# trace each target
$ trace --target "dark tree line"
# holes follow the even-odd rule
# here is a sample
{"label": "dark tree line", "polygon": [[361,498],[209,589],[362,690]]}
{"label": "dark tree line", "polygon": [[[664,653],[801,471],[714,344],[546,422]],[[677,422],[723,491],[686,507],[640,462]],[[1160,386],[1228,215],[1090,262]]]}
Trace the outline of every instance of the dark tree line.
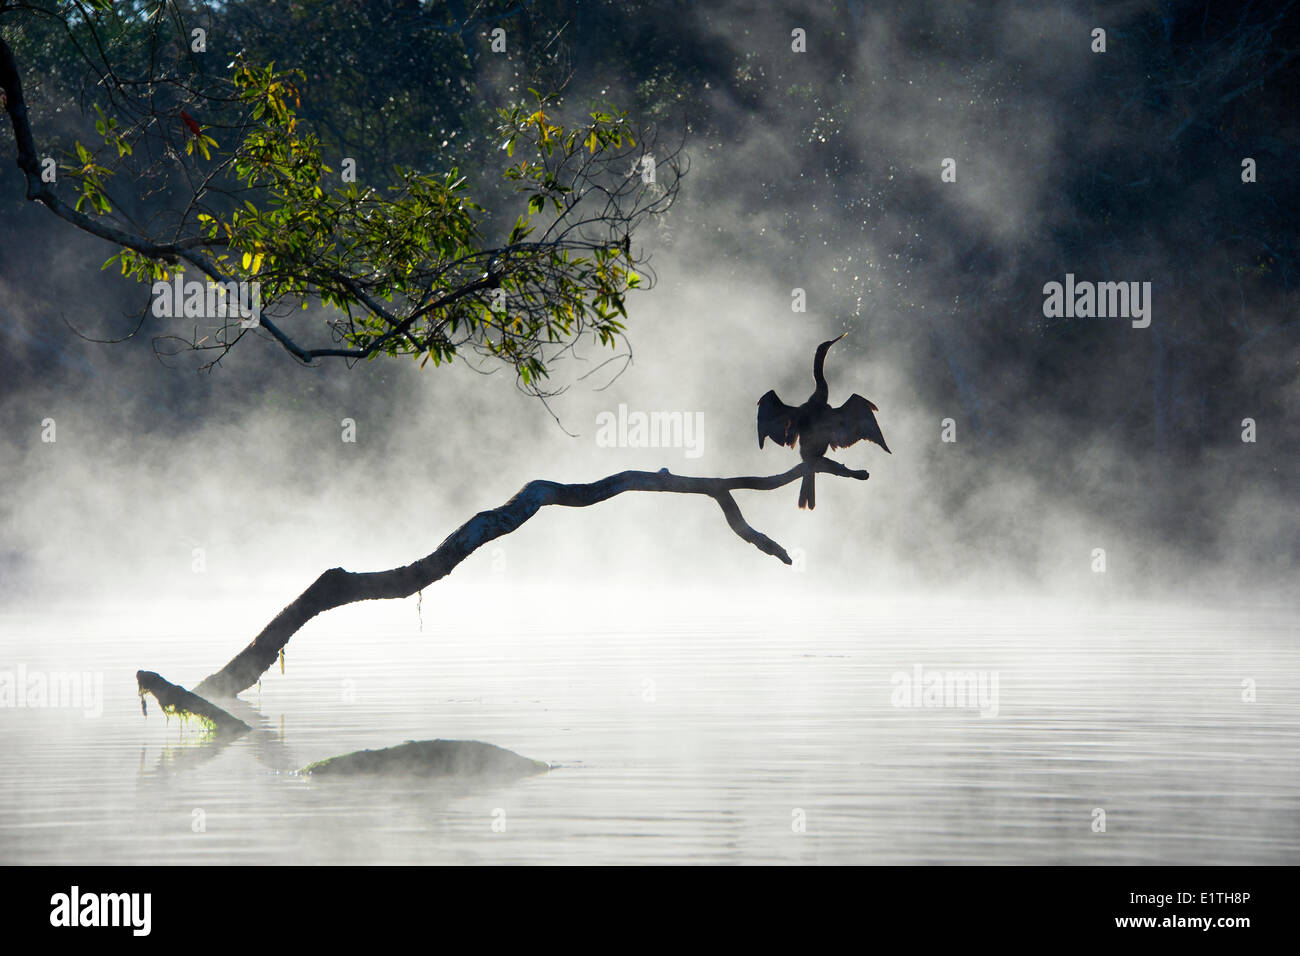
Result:
{"label": "dark tree line", "polygon": [[[704,157],[695,190],[774,215],[780,242],[739,224],[717,229],[708,203],[680,205],[669,218],[674,235],[708,236],[714,268],[752,276],[755,263],[785,257],[792,284],[817,281],[818,314],[869,325],[848,347],[903,352],[919,395],[959,419],[969,457],[1060,450],[1035,464],[1063,490],[1093,503],[1175,501],[1162,523],[1194,534],[1196,506],[1150,490],[1176,474],[1179,487],[1211,495],[1235,474],[1287,492],[1295,488],[1285,458],[1300,440],[1295,414],[1298,337],[1295,313],[1297,186],[1289,166],[1297,136],[1300,34],[1296,3],[1163,2],[1109,9],[1065,2],[1021,21],[943,4],[838,2],[785,5],[543,0],[477,3],[250,2],[175,6],[252,59],[305,70],[300,111],[330,153],[375,156],[380,168],[475,168],[494,133],[492,108],[539,83],[578,98],[603,91],[671,134],[687,133],[692,154]],[[0,24],[29,74],[29,99],[64,145],[86,130],[74,119],[98,80],[71,36],[7,3]],[[951,202],[938,178],[938,157],[959,156],[962,188],[988,171],[979,166],[991,152],[1049,181],[1042,207],[1004,236]],[[1042,285],[1065,275],[1153,282],[1156,317],[1147,331],[1042,315]],[[913,165],[896,143],[907,116],[877,115],[893,91],[914,83],[959,104],[922,131],[935,165]],[[783,140],[780,157],[727,154],[767,131]],[[483,175],[490,223],[507,230],[513,217],[492,218],[506,187]],[[1249,462],[1239,455],[1243,418],[1257,421],[1260,437]],[[944,116],[978,118],[979,131],[954,142]],[[1050,126],[1053,146],[1045,155],[1023,134]],[[1088,49],[1092,24],[1108,31],[1104,55]],[[809,53],[791,55],[790,29],[805,29]],[[506,30],[506,51],[491,51],[491,30]],[[1256,162],[1257,182],[1240,181],[1245,157]],[[788,303],[776,300],[771,321],[788,320]],[[12,210],[22,202],[11,188],[2,199]],[[203,70],[219,71],[226,63],[209,56]]]}

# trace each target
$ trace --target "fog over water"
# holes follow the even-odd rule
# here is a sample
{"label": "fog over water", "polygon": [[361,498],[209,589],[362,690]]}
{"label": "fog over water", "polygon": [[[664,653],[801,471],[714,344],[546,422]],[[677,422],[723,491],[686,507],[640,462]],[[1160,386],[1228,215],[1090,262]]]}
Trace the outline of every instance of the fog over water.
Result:
{"label": "fog over water", "polygon": [[[1065,5],[995,3],[968,17],[928,3],[876,11],[855,2],[836,65],[784,61],[790,36],[735,3],[693,21],[719,51],[789,85],[842,83],[835,108],[793,96],[783,108],[747,104],[742,86],[710,92],[712,125],[686,140],[692,167],[665,231],[645,230],[657,284],[629,297],[630,365],[587,343],[555,375],[569,389],[543,406],[498,374],[396,359],[304,369],[270,341],[244,341],[211,374],[160,364],[149,344],[166,319],[115,346],[83,340],[129,332],[146,291],[99,267],[114,250],[25,203],[11,162],[0,176],[0,484],[0,671],[101,675],[96,707],[0,706],[0,862],[287,862],[1294,863],[1300,860],[1300,641],[1295,598],[1297,352],[1292,279],[1245,295],[1190,236],[1197,217],[1176,210],[1099,251],[1063,237],[1082,211],[1062,183],[1073,157],[1141,117],[1087,116],[1092,17]],[[815,345],[848,329],[826,362],[832,402],[870,398],[893,455],[862,442],[834,456],[871,479],[818,478],[816,511],[796,509],[797,485],[735,495],[748,522],[796,556],[790,568],[739,539],[707,496],[629,493],[589,508],[547,508],[413,599],[345,606],[309,623],[288,644],[285,661],[231,707],[255,732],[220,744],[138,708],[134,672],[143,667],[190,688],[223,665],[325,568],[392,569],[426,555],[474,513],[503,504],[532,478],[584,483],[630,468],[703,476],[776,475],[799,461],[789,448],[756,445],[755,402],[771,387],[792,405],[808,396]],[[293,772],[329,755],[435,737],[487,741],[554,765],[546,775],[488,788],[308,779]],[[1071,272],[1092,279],[1154,282],[1152,324],[1044,318],[1042,286]],[[1219,320],[1254,330],[1213,385],[1166,402],[1155,379],[1186,359],[1163,339],[1204,343]],[[676,411],[702,423],[696,448],[600,447],[598,416]],[[953,673],[996,676],[996,707],[912,699],[909,680]],[[635,88],[634,78],[577,75],[571,96]],[[1119,86],[1143,72],[1121,49],[1107,64]],[[1185,186],[1210,207],[1221,187],[1205,177]],[[958,183],[940,185],[939,160],[956,155]],[[314,308],[288,321],[307,331],[325,318]],[[1259,420],[1259,441],[1238,440],[1246,417]],[[791,311],[793,289],[806,291],[807,312]]]}

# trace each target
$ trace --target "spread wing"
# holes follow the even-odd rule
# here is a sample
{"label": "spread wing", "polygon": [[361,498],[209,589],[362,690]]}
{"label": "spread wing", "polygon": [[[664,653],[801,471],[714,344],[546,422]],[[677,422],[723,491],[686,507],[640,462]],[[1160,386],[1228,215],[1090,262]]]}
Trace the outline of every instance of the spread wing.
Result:
{"label": "spread wing", "polygon": [[873,403],[857,394],[853,394],[841,407],[831,409],[828,417],[829,431],[829,444],[834,448],[842,448],[864,439],[875,443],[891,454],[874,414],[879,409]]}
{"label": "spread wing", "polygon": [[795,415],[796,409],[784,404],[773,390],[769,390],[758,402],[757,425],[759,444],[763,448],[765,439],[770,437],[780,444],[794,447],[798,436],[795,424]]}

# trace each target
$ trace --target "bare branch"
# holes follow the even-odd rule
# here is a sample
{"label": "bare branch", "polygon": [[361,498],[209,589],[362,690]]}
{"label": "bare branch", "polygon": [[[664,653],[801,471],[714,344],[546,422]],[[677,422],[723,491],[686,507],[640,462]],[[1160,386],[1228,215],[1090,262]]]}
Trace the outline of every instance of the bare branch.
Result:
{"label": "bare branch", "polygon": [[[588,507],[629,491],[641,491],[707,495],[718,503],[729,526],[741,538],[788,565],[793,562],[783,547],[748,525],[731,493],[737,490],[772,491],[803,477],[807,466],[802,464],[775,476],[722,478],[678,476],[663,469],[658,472],[626,471],[587,484],[565,484],[543,480],[532,480],[503,506],[478,513],[442,542],[434,552],[410,565],[381,572],[350,572],[338,566],[325,571],[295,600],[281,611],[254,640],[219,672],[206,678],[195,689],[197,694],[232,697],[258,681],[293,635],[308,621],[327,610],[357,601],[407,598],[444,577],[478,548],[519,528],[543,506]],[[825,457],[812,462],[814,471],[865,481],[870,475],[865,471],[850,469]]]}

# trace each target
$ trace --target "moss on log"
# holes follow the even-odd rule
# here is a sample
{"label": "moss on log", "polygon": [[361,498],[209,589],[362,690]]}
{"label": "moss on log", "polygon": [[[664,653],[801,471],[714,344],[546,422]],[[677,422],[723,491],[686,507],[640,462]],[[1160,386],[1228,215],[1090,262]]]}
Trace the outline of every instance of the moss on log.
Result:
{"label": "moss on log", "polygon": [[247,724],[203,698],[179,685],[172,684],[154,672],[139,670],[136,675],[142,710],[147,717],[145,694],[152,694],[164,712],[182,717],[191,716],[199,719],[215,733],[221,735],[239,735],[252,730]]}

